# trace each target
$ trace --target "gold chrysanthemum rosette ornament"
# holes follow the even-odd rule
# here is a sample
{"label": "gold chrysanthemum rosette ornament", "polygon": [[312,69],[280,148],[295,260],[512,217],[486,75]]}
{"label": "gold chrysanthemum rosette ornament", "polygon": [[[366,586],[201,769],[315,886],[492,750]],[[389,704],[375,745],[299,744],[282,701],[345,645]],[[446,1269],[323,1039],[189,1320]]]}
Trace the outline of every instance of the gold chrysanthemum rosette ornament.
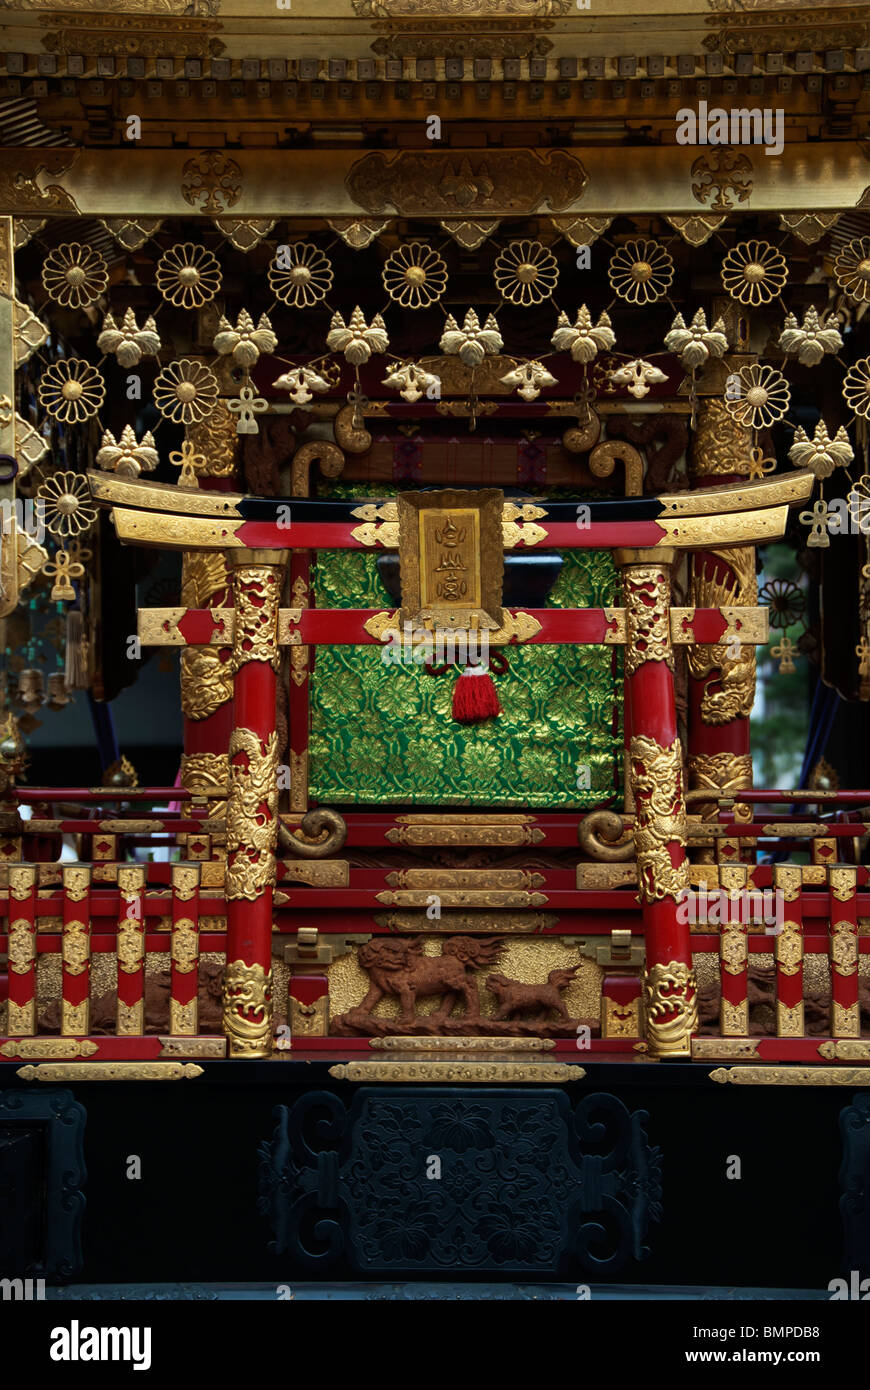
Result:
{"label": "gold chrysanthemum rosette ornament", "polygon": [[667,249],[650,240],[628,242],[616,250],[610,261],[608,276],[612,289],[617,296],[635,305],[643,305],[657,301],[666,295],[673,279],[675,265]]}
{"label": "gold chrysanthemum rosette ornament", "polygon": [[103,403],[105,396],[105,385],[101,374],[89,363],[83,359],[72,358],[59,360],[50,365],[42,375],[37,390],[38,400],[50,417],[64,424],[78,424],[96,415]]}
{"label": "gold chrysanthemum rosette ornament", "polygon": [[496,259],[494,267],[494,279],[498,290],[504,299],[512,304],[525,307],[541,303],[551,298],[557,286],[559,274],[558,263],[552,252],[538,241],[520,240],[509,244]]}
{"label": "gold chrysanthemum rosette ornament", "polygon": [[764,365],[754,364],[742,367],[737,375],[741,385],[740,395],[733,399],[727,396],[725,400],[726,409],[740,424],[753,429],[768,428],[784,417],[790,405],[790,391],[785,377],[774,368]]}
{"label": "gold chrysanthemum rosette ornament", "polygon": [[318,247],[312,243],[300,242],[287,247],[279,248],[279,253],[268,272],[269,284],[276,297],[284,303],[296,308],[309,308],[325,298],[332,286],[334,275],[330,261]]}
{"label": "gold chrysanthemum rosette ornament", "polygon": [[97,518],[97,511],[92,501],[87,480],[83,475],[70,471],[62,471],[51,475],[40,484],[36,495],[43,503],[45,527],[58,539],[67,540],[90,530]]}
{"label": "gold chrysanthemum rosette ornament", "polygon": [[755,307],[771,302],[782,291],[788,276],[787,264],[781,252],[767,242],[752,240],[735,245],[724,258],[721,269],[722,284],[729,296],[746,306]]}
{"label": "gold chrysanthemum rosette ornament", "polygon": [[187,359],[182,359],[169,365],[160,372],[154,382],[153,395],[155,405],[164,418],[187,425],[201,423],[213,410],[219,395],[219,381],[212,369],[204,364]]}
{"label": "gold chrysanthemum rosette ornament", "polygon": [[221,285],[221,273],[219,261],[208,249],[193,243],[182,243],[169,248],[161,257],[156,266],[156,283],[162,297],[174,306],[189,309],[199,308],[214,299]]}
{"label": "gold chrysanthemum rosette ornament", "polygon": [[438,302],[443,295],[447,285],[447,265],[443,258],[432,248],[422,242],[412,242],[398,248],[390,254],[384,266],[382,278],[387,294],[396,302],[409,309],[425,309]]}
{"label": "gold chrysanthemum rosette ornament", "polygon": [[92,528],[97,518],[97,510],[92,501],[87,480],[83,475],[67,470],[53,474],[41,483],[36,494],[46,528],[59,543],[59,547],[50,561],[43,566],[43,571],[53,582],[50,600],[57,602],[75,600],[75,595],[72,580],[84,578],[84,567],[77,553],[72,552],[69,544]]}
{"label": "gold chrysanthemum rosette ornament", "polygon": [[834,264],[834,273],[838,283],[848,296],[858,302],[870,302],[870,238],[863,237],[851,240],[840,252]]}
{"label": "gold chrysanthemum rosette ornament", "polygon": [[78,309],[90,305],[104,293],[108,284],[108,268],[104,258],[100,252],[78,243],[65,243],[56,247],[46,256],[42,271],[42,281],[46,294],[57,303],[66,308]]}

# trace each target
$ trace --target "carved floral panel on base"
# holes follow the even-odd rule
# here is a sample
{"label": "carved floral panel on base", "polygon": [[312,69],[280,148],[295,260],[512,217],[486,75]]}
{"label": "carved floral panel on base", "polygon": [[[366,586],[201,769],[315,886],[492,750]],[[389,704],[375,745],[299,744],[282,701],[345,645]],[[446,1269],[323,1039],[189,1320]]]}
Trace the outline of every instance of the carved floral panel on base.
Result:
{"label": "carved floral panel on base", "polygon": [[341,1259],[365,1275],[492,1271],[504,1274],[609,1273],[648,1256],[650,1225],[661,1218],[660,1153],[648,1143],[645,1111],[630,1112],[613,1094],[586,1095],[573,1109],[565,1093],[552,1089],[469,1090],[362,1087],[347,1107],[334,1093],[311,1092],[292,1107],[276,1106],[274,1136],[260,1147],[260,1209],[271,1226],[270,1249],[310,1269],[324,1269]]}

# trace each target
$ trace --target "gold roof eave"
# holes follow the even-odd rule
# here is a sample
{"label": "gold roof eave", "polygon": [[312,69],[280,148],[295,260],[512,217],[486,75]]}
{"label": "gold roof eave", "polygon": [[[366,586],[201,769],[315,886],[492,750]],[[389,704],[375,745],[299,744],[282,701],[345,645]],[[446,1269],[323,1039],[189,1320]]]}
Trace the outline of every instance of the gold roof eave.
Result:
{"label": "gold roof eave", "polygon": [[[135,480],[92,470],[87,474],[93,499],[101,505],[127,507],[135,510],[214,518],[241,519],[240,505],[246,496],[236,492],[223,493],[180,488],[174,485],[139,479]],[[662,525],[668,517],[713,516],[735,512],[758,511],[771,507],[796,505],[809,500],[815,480],[811,470],[801,470],[775,477],[674,494],[662,494],[657,499],[663,506]],[[271,499],[277,507],[283,500],[292,507],[294,499]],[[515,506],[522,499],[514,499],[506,506]]]}

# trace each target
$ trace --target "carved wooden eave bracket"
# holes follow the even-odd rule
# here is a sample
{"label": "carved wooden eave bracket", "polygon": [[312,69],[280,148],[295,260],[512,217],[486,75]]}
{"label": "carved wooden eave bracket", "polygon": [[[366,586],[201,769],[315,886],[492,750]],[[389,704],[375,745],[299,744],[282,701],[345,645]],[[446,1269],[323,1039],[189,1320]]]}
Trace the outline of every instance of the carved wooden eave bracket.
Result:
{"label": "carved wooden eave bracket", "polygon": [[[808,180],[812,181],[815,212],[856,207],[870,188],[870,152],[859,142],[822,142],[786,145],[778,158],[766,158],[763,146],[728,147],[679,145],[646,146],[639,161],[636,147],[585,147],[536,153],[526,149],[401,151],[393,156],[379,151],[250,149],[237,153],[231,203],[233,217],[256,218],[310,216],[309,188],[318,188],[318,210],[324,218],[439,216],[442,220],[492,219],[535,213],[598,215],[668,214],[693,217],[742,210],[805,214]],[[137,218],[209,216],[228,209],[209,207],[207,197],[192,198],[192,179],[210,151],[130,149],[121,163],[113,149],[50,150],[25,148],[0,150],[0,203],[6,213],[19,217],[66,215]]]}

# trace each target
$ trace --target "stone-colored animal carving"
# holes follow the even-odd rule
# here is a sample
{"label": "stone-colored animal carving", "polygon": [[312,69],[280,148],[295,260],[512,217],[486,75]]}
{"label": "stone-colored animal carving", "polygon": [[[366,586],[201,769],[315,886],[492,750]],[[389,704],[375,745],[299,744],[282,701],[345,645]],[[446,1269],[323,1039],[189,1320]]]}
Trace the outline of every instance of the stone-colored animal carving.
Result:
{"label": "stone-colored animal carving", "polygon": [[416,939],[379,938],[360,947],[358,962],[368,973],[371,986],[361,1004],[352,1012],[356,1015],[368,1015],[383,996],[389,994],[399,997],[401,1008],[400,1024],[413,1024],[417,999],[441,995],[441,1006],[427,1021],[432,1024],[446,1022],[457,999],[464,1000],[466,1018],[480,1018],[480,1003],[478,987],[471,972],[495,963],[504,947],[499,939],[457,936],[445,940],[440,956],[424,956],[422,942]]}
{"label": "stone-colored animal carving", "polygon": [[560,993],[569,985],[580,967],[579,963],[572,967],[555,969],[549,972],[546,984],[529,984],[510,979],[502,974],[491,974],[486,981],[486,986],[500,1002],[499,1007],[493,1016],[496,1021],[508,1020],[516,1013],[532,1014],[532,1021],[543,1024],[551,1010],[555,1010],[561,1019],[568,1021],[569,1015]]}

